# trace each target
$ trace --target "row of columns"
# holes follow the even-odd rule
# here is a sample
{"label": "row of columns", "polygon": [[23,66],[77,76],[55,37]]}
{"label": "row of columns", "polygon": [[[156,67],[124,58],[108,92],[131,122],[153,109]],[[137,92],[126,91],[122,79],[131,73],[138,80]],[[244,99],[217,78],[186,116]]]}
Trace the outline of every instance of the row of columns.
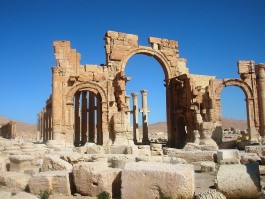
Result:
{"label": "row of columns", "polygon": [[46,107],[38,114],[38,130],[40,133],[40,139],[42,139],[44,143],[45,142],[53,139],[52,126],[52,111],[51,109]]}
{"label": "row of columns", "polygon": [[[142,143],[147,144],[149,143],[148,132],[148,113],[151,111],[148,109],[147,102],[147,90],[141,90],[142,98],[142,109],[140,109],[138,110],[138,93],[134,93],[130,94],[132,95],[133,108],[131,112],[130,110],[128,113],[128,120],[130,123],[130,115],[132,112],[133,118],[133,141],[136,143],[140,141],[141,139],[139,135],[139,122],[138,111],[141,112],[142,114],[142,124],[143,132]],[[128,107],[130,107],[130,103],[129,96],[126,96],[126,102]]]}
{"label": "row of columns", "polygon": [[[101,129],[102,113],[100,103],[101,105],[101,103],[98,97],[96,97],[94,93],[85,91],[80,91],[82,92],[77,92],[75,96],[75,125],[74,142],[75,146],[85,145],[88,142],[95,142],[97,138],[97,143],[101,143],[102,141]],[[96,134],[96,121],[97,123],[97,137]],[[95,100],[97,100],[97,105],[95,104]],[[97,117],[96,119],[95,115],[96,113]]]}

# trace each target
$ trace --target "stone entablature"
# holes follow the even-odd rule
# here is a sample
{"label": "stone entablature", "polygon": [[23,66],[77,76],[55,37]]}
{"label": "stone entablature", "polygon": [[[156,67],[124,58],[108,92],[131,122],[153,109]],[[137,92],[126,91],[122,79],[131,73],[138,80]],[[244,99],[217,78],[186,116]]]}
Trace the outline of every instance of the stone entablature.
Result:
{"label": "stone entablature", "polygon": [[[150,46],[139,46],[137,35],[108,31],[105,36],[106,65],[80,65],[80,55],[75,49],[71,49],[69,41],[54,41],[54,49],[56,64],[52,69],[52,96],[43,111],[48,115],[49,120],[47,129],[52,129],[47,135],[43,135],[44,141],[49,139],[82,145],[89,141],[104,145],[127,145],[132,142],[137,143],[141,140],[148,144],[148,127],[143,127],[146,129],[143,138],[139,138],[138,127],[138,110],[137,93],[132,94],[134,108],[130,111],[130,94],[126,92],[126,82],[131,80],[125,73],[126,62],[135,54],[143,54],[154,57],[160,64],[163,69],[165,77],[168,141],[168,145],[181,148],[188,142],[199,142],[200,144],[217,146],[212,139],[212,133],[221,128],[221,114],[220,93],[225,86],[237,86],[241,88],[246,96],[247,111],[249,132],[252,139],[257,139],[259,134],[264,135],[265,113],[263,94],[265,89],[263,79],[264,64],[255,65],[254,61],[238,61],[238,72],[241,78],[219,80],[212,76],[190,74],[186,64],[186,59],[179,57],[178,42],[173,40],[150,37],[149,42]],[[145,122],[143,126],[148,125],[148,109],[146,101],[141,110]],[[130,114],[132,114],[134,123],[130,124]],[[143,99],[147,99],[146,92],[142,92]],[[44,118],[40,113],[40,118]]]}

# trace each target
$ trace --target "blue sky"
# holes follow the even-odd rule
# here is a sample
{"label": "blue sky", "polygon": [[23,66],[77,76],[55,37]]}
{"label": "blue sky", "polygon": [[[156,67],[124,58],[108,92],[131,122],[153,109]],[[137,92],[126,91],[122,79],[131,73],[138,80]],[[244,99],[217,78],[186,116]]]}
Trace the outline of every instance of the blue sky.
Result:
{"label": "blue sky", "polygon": [[[180,57],[187,59],[187,65],[191,73],[197,74],[214,75],[221,79],[225,78],[238,77],[236,61],[253,59],[258,63],[265,62],[265,0],[170,0],[129,0],[98,1],[81,0],[0,0],[0,89],[1,93],[0,100],[0,115],[14,119],[32,123],[36,123],[38,113],[44,105],[51,92],[51,68],[55,63],[52,46],[52,42],[56,40],[70,40],[72,45],[81,55],[81,64],[105,64],[104,35],[107,30],[129,33],[139,35],[139,45],[147,45],[147,38],[151,36],[178,40]],[[136,55],[129,60],[125,71],[128,76],[132,76],[132,80],[128,84],[128,93],[135,91],[139,93],[140,99],[140,89],[149,89],[148,104],[151,110],[149,122],[165,121],[165,101],[163,83],[164,78],[161,66],[153,58],[140,55]],[[243,92],[239,89],[231,87],[225,89],[222,93],[223,116],[239,119],[246,119],[246,112]],[[143,80],[143,74],[151,77],[144,80],[144,85],[136,84]]]}

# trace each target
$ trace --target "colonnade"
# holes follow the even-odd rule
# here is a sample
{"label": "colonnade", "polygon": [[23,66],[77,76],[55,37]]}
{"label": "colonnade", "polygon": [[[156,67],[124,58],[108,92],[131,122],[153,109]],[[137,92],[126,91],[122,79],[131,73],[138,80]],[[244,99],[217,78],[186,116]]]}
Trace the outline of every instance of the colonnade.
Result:
{"label": "colonnade", "polygon": [[[147,144],[149,143],[148,130],[148,113],[151,111],[148,109],[147,102],[147,90],[141,90],[142,98],[142,109],[138,109],[138,93],[131,93],[132,97],[133,109],[128,114],[128,121],[130,121],[130,114],[134,115],[133,116],[133,139],[134,143],[143,142],[141,143]],[[140,137],[139,132],[139,122],[138,111],[142,113],[142,121],[143,135],[144,136]],[[130,107],[128,96],[126,99],[126,100],[128,107]]]}
{"label": "colonnade", "polygon": [[75,123],[74,129],[75,127],[74,138],[74,145],[77,146],[82,146],[86,144],[88,142],[95,142],[99,144],[102,142],[102,113],[101,108],[102,110],[101,104],[100,97],[95,95],[93,92],[87,91],[78,91],[75,95],[75,103],[74,107],[75,117]]}
{"label": "colonnade", "polygon": [[40,139],[41,139],[45,142],[53,139],[52,128],[52,113],[50,105],[49,105],[44,108],[43,109],[38,115],[38,130],[40,133]]}

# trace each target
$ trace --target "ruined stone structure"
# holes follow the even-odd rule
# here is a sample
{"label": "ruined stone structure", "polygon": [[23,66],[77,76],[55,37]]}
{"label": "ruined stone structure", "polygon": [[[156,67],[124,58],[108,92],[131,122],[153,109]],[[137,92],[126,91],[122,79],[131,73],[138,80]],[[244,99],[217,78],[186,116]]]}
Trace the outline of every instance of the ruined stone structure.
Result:
{"label": "ruined stone structure", "polygon": [[[186,59],[179,57],[177,41],[150,37],[149,42],[150,46],[139,46],[137,35],[108,31],[105,36],[106,65],[80,65],[80,55],[75,49],[71,49],[69,41],[54,41],[54,50],[56,65],[52,69],[52,94],[50,99],[46,102],[46,106],[39,115],[39,128],[43,136],[44,141],[51,140],[62,141],[68,143],[73,143],[77,146],[83,145],[88,142],[94,142],[101,145],[127,145],[133,141],[136,144],[140,142],[148,144],[148,121],[147,90],[141,90],[143,102],[141,111],[143,119],[143,137],[139,138],[138,123],[138,108],[137,93],[132,93],[133,110],[130,110],[130,93],[126,93],[126,82],[131,79],[125,75],[126,62],[135,54],[142,54],[154,57],[160,64],[164,72],[165,78],[168,146],[181,148],[188,142],[197,142],[202,145],[209,145],[216,146],[218,132],[221,128],[221,114],[220,93],[225,86],[237,86],[242,89],[246,97],[247,116],[249,133],[252,140],[258,139],[258,134],[264,136],[265,126],[265,64],[255,65],[253,61],[238,61],[238,72],[241,78],[219,80],[212,76],[207,76],[190,74],[186,65]],[[130,117],[131,113],[133,118],[133,125],[130,124]],[[215,143],[212,138],[216,139]]]}
{"label": "ruined stone structure", "polygon": [[17,133],[16,126],[16,122],[12,121],[9,121],[9,122],[5,124],[2,127],[1,125],[0,132],[0,136],[4,138],[10,139],[14,139],[16,136],[16,131]]}

